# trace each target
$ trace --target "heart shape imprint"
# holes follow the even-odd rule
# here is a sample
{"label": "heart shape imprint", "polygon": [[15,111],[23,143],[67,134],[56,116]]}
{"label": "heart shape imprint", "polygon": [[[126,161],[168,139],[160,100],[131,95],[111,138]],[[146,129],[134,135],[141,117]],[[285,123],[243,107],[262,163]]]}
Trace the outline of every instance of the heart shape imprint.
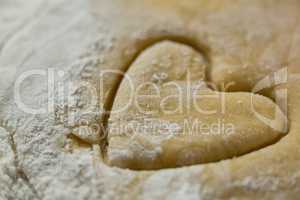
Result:
{"label": "heart shape imprint", "polygon": [[108,165],[139,170],[149,170],[184,166],[214,162],[246,154],[276,142],[285,132],[285,124],[284,115],[276,119],[272,126],[265,123],[255,116],[257,111],[267,117],[272,118],[279,108],[272,100],[264,96],[247,92],[222,92],[211,89],[212,85],[207,82],[207,72],[210,66],[201,53],[186,45],[170,41],[162,41],[145,50],[134,62],[124,76],[115,98],[108,124],[108,145],[105,159]]}

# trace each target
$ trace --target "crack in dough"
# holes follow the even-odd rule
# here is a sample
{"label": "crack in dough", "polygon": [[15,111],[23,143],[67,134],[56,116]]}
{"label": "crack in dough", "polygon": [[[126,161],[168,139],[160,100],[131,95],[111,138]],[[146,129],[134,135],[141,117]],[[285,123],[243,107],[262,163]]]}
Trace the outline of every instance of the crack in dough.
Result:
{"label": "crack in dough", "polygon": [[[11,176],[9,175],[12,180],[13,180],[14,184],[21,181],[23,184],[27,186],[27,187],[31,192],[35,199],[41,199],[35,187],[31,182],[25,171],[23,169],[21,165],[20,166],[19,158],[17,150],[17,145],[14,138],[16,130],[8,130],[6,123],[1,122],[2,125],[0,127],[0,133],[7,137],[7,141],[10,148],[9,150],[5,150],[3,153],[7,154],[9,151],[12,155],[12,159],[10,164],[12,164],[15,172],[14,171],[14,176]],[[0,150],[0,164],[1,162],[1,155],[2,153],[0,148]]]}

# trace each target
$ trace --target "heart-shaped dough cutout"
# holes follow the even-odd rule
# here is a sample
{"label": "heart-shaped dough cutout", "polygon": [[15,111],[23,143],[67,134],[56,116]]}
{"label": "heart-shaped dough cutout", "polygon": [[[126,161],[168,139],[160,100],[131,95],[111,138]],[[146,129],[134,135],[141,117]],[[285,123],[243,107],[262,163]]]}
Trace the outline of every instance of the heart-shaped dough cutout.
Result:
{"label": "heart-shaped dough cutout", "polygon": [[272,127],[257,118],[255,113],[258,112],[271,119],[279,109],[277,105],[268,98],[260,95],[244,92],[229,93],[214,91],[208,88],[205,82],[205,76],[208,65],[202,54],[188,46],[170,41],[163,41],[145,50],[135,61],[126,73],[115,98],[108,125],[108,143],[106,160],[109,165],[139,170],[168,168],[212,162],[239,156],[264,147],[275,142],[282,136],[285,129],[285,121],[283,116],[276,119],[276,128]]}

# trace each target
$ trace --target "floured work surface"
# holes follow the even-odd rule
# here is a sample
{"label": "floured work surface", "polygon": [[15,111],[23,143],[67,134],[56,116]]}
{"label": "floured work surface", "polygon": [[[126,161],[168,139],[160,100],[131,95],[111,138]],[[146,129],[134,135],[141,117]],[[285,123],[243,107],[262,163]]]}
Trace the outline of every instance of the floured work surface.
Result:
{"label": "floured work surface", "polygon": [[[1,75],[0,84],[0,199],[230,199],[296,199],[300,191],[299,134],[299,80],[298,76],[300,60],[299,2],[295,0],[281,1],[193,1],[185,2],[173,0],[163,1],[82,1],[57,0],[49,2],[33,0],[25,3],[21,1],[2,1],[0,9],[0,64]],[[205,128],[197,130],[184,129],[180,126],[186,119],[199,120]],[[129,80],[140,89],[133,96],[145,95],[146,99],[133,98],[135,103],[126,104],[132,95]],[[198,107],[203,111],[217,110],[217,113],[199,113]],[[118,129],[124,125],[138,129]],[[224,131],[218,132],[220,120]],[[190,95],[177,95],[180,90]],[[193,94],[200,97],[193,101]],[[149,129],[149,123],[157,129]],[[104,110],[112,111],[109,116]]]}

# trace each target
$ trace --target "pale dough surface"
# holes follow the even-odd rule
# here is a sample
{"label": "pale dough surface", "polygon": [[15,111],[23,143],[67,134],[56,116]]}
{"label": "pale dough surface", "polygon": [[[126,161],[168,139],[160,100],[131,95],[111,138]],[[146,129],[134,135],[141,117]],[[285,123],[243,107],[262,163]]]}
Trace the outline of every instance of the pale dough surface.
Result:
{"label": "pale dough surface", "polygon": [[[235,0],[222,1],[214,0],[193,0],[189,1],[171,0],[126,0],[83,0],[25,1],[1,0],[0,5],[0,56],[0,122],[0,199],[75,199],[248,199],[298,199],[300,191],[300,95],[300,81],[297,75],[300,71],[300,39],[299,16],[300,2],[296,0],[255,0],[251,1]],[[184,148],[183,156],[193,151],[185,138],[175,137],[160,146],[168,152],[158,155],[168,163],[161,162],[159,157],[151,161],[151,166],[146,166],[148,162],[146,155],[140,154],[126,144],[121,148],[132,152],[133,157],[114,157],[109,154],[125,143],[127,138],[117,138],[114,132],[109,133],[107,151],[102,151],[104,143],[100,141],[100,135],[95,135],[91,129],[82,135],[78,130],[86,128],[80,122],[103,124],[107,120],[102,110],[119,108],[126,98],[126,84],[122,83],[120,76],[112,75],[106,78],[103,83],[105,94],[100,94],[93,112],[83,113],[84,108],[91,100],[86,91],[69,92],[66,97],[72,100],[66,102],[59,92],[55,91],[55,108],[52,113],[32,115],[23,112],[16,106],[14,98],[14,83],[22,73],[33,69],[46,70],[50,68],[64,71],[65,76],[56,81],[76,86],[80,81],[99,88],[99,74],[105,70],[120,70],[126,72],[138,85],[146,80],[138,76],[148,69],[145,78],[153,81],[153,75],[165,71],[151,66],[148,59],[164,57],[166,52],[160,52],[165,48],[176,57],[167,77],[172,80],[183,81],[187,78],[176,74],[188,69],[192,70],[196,82],[207,80],[217,83],[237,82],[225,95],[228,99],[226,106],[234,118],[224,115],[225,120],[230,120],[240,128],[238,132],[226,141],[230,144],[227,149],[220,137],[212,138],[205,136],[205,140],[195,140],[196,154],[204,150],[202,158],[188,159],[184,156],[178,161],[177,148]],[[288,131],[282,135],[261,123],[250,113],[248,95],[258,81],[284,67],[288,68],[288,82],[272,90],[287,88],[288,94]],[[23,101],[30,107],[45,107],[48,102],[47,81],[35,77],[26,81],[21,88]],[[267,116],[279,107],[270,98],[256,94],[256,106]],[[183,60],[178,55],[181,50],[196,58],[196,63],[188,63],[184,68],[177,69]],[[168,115],[160,114],[149,117],[176,123],[186,116],[176,115],[171,119]],[[150,168],[155,170],[138,171],[109,166],[103,162],[102,157],[112,165],[123,167],[145,169]],[[118,120],[123,115],[111,115],[108,124]],[[225,151],[204,151],[210,148],[219,148],[224,146]],[[126,115],[135,116],[136,110],[131,107]],[[285,129],[281,118],[277,123],[279,129]],[[204,119],[209,123],[217,119],[219,114],[209,119]],[[239,143],[244,133],[248,141]],[[241,102],[240,109],[236,109],[235,102]],[[197,118],[202,119],[205,117],[192,113]],[[230,150],[230,146],[239,144],[236,148]],[[210,92],[207,88],[203,88],[203,93]],[[116,91],[119,85],[123,89]],[[163,90],[167,94],[173,91]],[[212,108],[218,104],[211,103]]]}
{"label": "pale dough surface", "polygon": [[[167,41],[163,41],[144,51],[130,67],[115,97],[109,123],[107,159],[109,164],[125,168],[138,169],[160,169],[168,167],[174,167],[213,162],[238,156],[252,151],[273,143],[286,134],[284,116],[278,107],[271,100],[259,95],[245,92],[218,92],[208,88],[205,69],[209,67],[205,62],[203,57],[193,49],[178,43]],[[274,122],[275,127],[269,126],[254,114],[256,110],[271,119],[277,109],[281,114]],[[211,128],[220,122],[225,127]],[[255,108],[251,108],[251,102]]]}

